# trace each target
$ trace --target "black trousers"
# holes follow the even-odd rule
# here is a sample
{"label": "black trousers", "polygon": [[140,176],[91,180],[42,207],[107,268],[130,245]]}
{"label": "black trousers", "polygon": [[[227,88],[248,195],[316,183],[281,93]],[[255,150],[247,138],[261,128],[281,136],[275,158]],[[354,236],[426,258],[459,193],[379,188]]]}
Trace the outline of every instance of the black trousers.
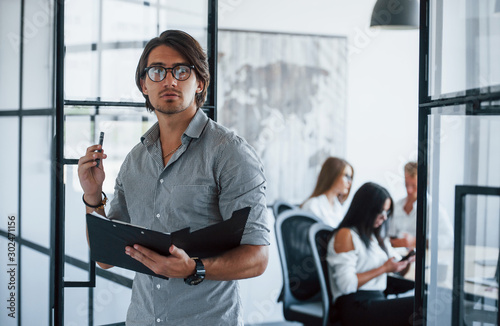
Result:
{"label": "black trousers", "polygon": [[412,324],[414,304],[414,296],[391,299],[386,299],[382,291],[359,291],[358,292],[339,297],[334,304],[334,309],[340,318],[342,326],[359,326],[363,325],[378,326],[404,326]]}

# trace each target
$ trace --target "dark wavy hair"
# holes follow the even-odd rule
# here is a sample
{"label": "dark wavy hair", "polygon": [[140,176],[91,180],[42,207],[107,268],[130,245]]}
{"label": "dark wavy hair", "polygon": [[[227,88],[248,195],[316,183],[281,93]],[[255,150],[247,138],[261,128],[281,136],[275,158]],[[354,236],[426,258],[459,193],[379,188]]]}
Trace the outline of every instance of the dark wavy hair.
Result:
{"label": "dark wavy hair", "polygon": [[[195,95],[196,108],[198,108],[202,106],[206,99],[207,91],[210,81],[209,69],[207,56],[198,42],[190,35],[185,32],[178,30],[166,30],[158,37],[153,38],[146,44],[137,66],[135,80],[137,86],[142,94],[142,87],[141,82],[146,76],[145,68],[147,67],[148,60],[150,52],[155,48],[162,45],[168,46],[178,52],[188,61],[187,63],[195,66],[194,70],[197,79],[203,81],[203,91]],[[143,93],[143,95],[146,101],[146,107],[151,112],[155,110],[149,100],[149,97]]]}
{"label": "dark wavy hair", "polygon": [[383,223],[380,227],[374,228],[375,221],[378,215],[383,212],[385,201],[390,198],[391,204],[390,210],[388,213],[388,218],[392,217],[393,207],[393,201],[388,191],[383,187],[375,183],[370,182],[362,185],[356,192],[353,198],[350,206],[344,218],[336,230],[343,228],[355,228],[364,244],[369,248],[371,235],[375,235],[380,246],[386,251],[387,250],[384,244],[384,238],[386,233],[387,223]]}

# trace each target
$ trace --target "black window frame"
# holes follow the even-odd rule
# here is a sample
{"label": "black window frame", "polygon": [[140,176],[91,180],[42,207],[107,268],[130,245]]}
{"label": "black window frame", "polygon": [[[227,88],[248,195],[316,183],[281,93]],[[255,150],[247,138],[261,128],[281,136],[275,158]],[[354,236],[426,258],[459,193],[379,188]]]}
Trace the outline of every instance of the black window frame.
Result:
{"label": "black window frame", "polygon": [[[430,34],[431,0],[420,0],[420,22],[419,41],[420,45],[419,56],[419,101],[418,124],[418,176],[417,187],[418,191],[417,198],[417,231],[415,279],[415,296],[413,322],[419,325],[427,325],[425,298],[425,272],[426,260],[425,254],[426,250],[427,210],[429,204],[427,198],[428,185],[429,149],[429,144],[428,140],[429,130],[428,118],[432,113],[433,108],[461,105],[466,105],[465,116],[484,115],[500,115],[500,105],[490,105],[494,101],[500,101],[500,85],[494,85],[489,87],[468,89],[456,94],[441,94],[429,96],[430,61],[429,63],[431,42]],[[460,261],[460,256],[454,258]]]}
{"label": "black window frame", "polygon": [[[0,118],[17,117],[19,121],[18,148],[18,175],[17,234],[15,238],[17,249],[17,280],[16,297],[17,301],[16,312],[17,325],[22,325],[21,312],[23,308],[21,304],[22,271],[21,256],[24,248],[31,249],[50,258],[49,301],[49,318],[46,322],[50,325],[64,325],[64,289],[70,287],[89,287],[88,313],[89,319],[89,326],[94,324],[92,319],[93,313],[93,288],[96,282],[96,275],[131,289],[133,280],[106,270],[96,269],[94,261],[85,262],[65,254],[65,199],[64,166],[78,164],[77,159],[67,159],[64,155],[64,141],[65,107],[75,105],[95,108],[92,118],[99,114],[99,110],[108,107],[145,107],[144,102],[131,102],[87,101],[64,99],[64,67],[65,43],[64,37],[65,1],[53,1],[51,19],[53,36],[51,40],[53,69],[52,73],[52,107],[23,109],[23,94],[24,44],[27,40],[24,35],[26,20],[26,8],[28,4],[26,0],[21,0],[19,4],[20,11],[19,28],[19,82],[18,86],[19,96],[17,107],[0,110]],[[51,146],[52,163],[51,167],[50,240],[50,248],[31,241],[23,236],[20,220],[23,201],[22,194],[22,167],[23,117],[46,117],[52,120],[50,135],[54,135]],[[218,0],[207,0],[208,7],[207,24],[207,51],[210,75],[210,84],[207,94],[207,101],[202,108],[210,118],[216,121],[217,117],[217,64]],[[64,267],[66,263],[80,269],[89,271],[89,281],[69,282],[64,280]],[[7,230],[0,229],[0,236],[9,240],[9,234]],[[150,4],[144,2],[145,7]]]}

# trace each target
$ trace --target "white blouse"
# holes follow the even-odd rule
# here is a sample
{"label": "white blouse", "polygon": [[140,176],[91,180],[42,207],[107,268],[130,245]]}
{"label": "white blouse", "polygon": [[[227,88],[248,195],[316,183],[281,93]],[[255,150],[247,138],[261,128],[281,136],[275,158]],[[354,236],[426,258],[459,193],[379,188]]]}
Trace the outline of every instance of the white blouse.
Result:
{"label": "white blouse", "polygon": [[391,256],[397,260],[401,259],[401,255],[398,254],[391,245],[388,237],[384,241],[388,254],[380,247],[374,235],[372,237],[369,249],[365,246],[355,229],[350,229],[351,232],[354,249],[348,252],[336,253],[333,246],[335,237],[332,237],[328,245],[327,258],[333,302],[340,296],[356,292],[359,290],[375,290],[382,291],[386,289],[387,285],[387,274],[383,274],[371,280],[363,285],[358,289],[358,280],[356,274],[365,272],[379,267],[385,263]]}
{"label": "white blouse", "polygon": [[329,201],[327,196],[323,194],[319,196],[310,198],[302,205],[302,209],[310,212],[314,214],[318,217],[323,220],[324,223],[331,226],[335,228],[339,225],[343,218],[344,212],[341,204],[336,197],[335,199],[334,197],[333,206]]}

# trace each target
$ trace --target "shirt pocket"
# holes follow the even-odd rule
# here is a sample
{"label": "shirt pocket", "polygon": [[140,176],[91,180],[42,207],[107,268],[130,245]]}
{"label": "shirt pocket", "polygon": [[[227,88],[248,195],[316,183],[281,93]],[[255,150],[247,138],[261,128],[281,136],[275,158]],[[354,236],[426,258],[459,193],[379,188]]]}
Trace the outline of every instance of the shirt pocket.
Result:
{"label": "shirt pocket", "polygon": [[221,221],[218,205],[218,196],[214,186],[208,185],[178,185],[173,187],[168,202],[168,210],[169,220],[171,223],[171,227],[178,228],[191,227],[191,231],[216,223]]}

